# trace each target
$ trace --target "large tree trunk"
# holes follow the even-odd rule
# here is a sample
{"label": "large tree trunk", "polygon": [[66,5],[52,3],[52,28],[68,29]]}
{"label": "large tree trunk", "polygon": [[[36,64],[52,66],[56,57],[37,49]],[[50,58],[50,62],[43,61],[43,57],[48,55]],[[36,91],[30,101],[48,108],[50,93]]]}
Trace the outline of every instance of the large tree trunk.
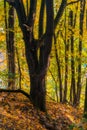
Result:
{"label": "large tree trunk", "polygon": [[45,111],[46,107],[45,104],[46,106],[46,98],[45,100],[46,96],[46,92],[45,81],[45,76],[39,76],[37,75],[33,77],[30,77],[30,86],[31,84],[30,96],[33,103],[36,107],[41,108],[39,109]]}
{"label": "large tree trunk", "polygon": [[[57,25],[57,22],[58,24],[61,16],[62,16],[65,6],[67,2],[66,0],[62,0],[62,2],[57,14],[57,15],[54,20],[53,5],[53,0],[45,0],[46,8],[46,26],[44,36],[38,35],[42,37],[36,40],[35,41],[34,34],[34,26],[36,10],[37,0],[30,0],[30,9],[27,17],[23,1],[21,0],[14,0],[16,1],[7,0],[9,3],[10,4],[14,6],[16,10],[18,17],[20,27],[22,31],[25,44],[26,61],[27,61],[29,71],[30,79],[30,85],[31,83],[30,89],[30,93],[31,99],[34,105],[37,107],[41,110],[45,111],[45,105],[46,107],[45,101],[46,93],[45,82],[45,78],[47,70],[48,63],[49,61],[49,57],[51,50],[52,44],[52,40],[53,34]],[[43,28],[41,32],[43,35]],[[40,23],[42,24],[38,26],[42,26],[43,23]],[[42,4],[43,4],[44,1],[42,0]],[[38,55],[38,51],[39,49],[39,53]],[[40,13],[42,12],[39,13],[42,15],[44,15]],[[40,30],[39,31],[40,33]]]}

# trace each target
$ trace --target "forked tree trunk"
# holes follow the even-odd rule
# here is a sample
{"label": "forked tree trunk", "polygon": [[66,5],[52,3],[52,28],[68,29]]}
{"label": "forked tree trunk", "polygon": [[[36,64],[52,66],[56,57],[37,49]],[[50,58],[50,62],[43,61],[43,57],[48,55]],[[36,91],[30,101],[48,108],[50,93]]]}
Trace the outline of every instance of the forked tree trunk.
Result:
{"label": "forked tree trunk", "polygon": [[[24,27],[23,34],[24,32],[25,49],[25,53],[28,66],[30,78],[30,93],[31,101],[34,103],[32,104],[41,110],[44,111],[46,110],[46,99],[45,101],[46,95],[45,78],[47,71],[48,64],[49,60],[49,57],[52,45],[53,28],[53,1],[51,0],[50,2],[46,1],[47,18],[47,27],[46,31],[45,38],[42,45],[40,47],[38,41],[34,39],[33,34],[34,33],[30,30],[26,30],[26,27]],[[38,49],[40,53],[38,55]],[[51,11],[48,11],[49,10]],[[32,26],[31,27],[32,29]]]}
{"label": "forked tree trunk", "polygon": [[[45,30],[46,30],[44,34],[39,39],[35,40],[34,35],[34,28],[35,16],[36,12],[37,0],[30,0],[30,9],[27,17],[26,14],[24,4],[22,0],[7,0],[9,3],[10,4],[14,6],[16,10],[18,17],[20,27],[22,31],[25,44],[25,51],[26,59],[28,66],[30,78],[30,85],[31,83],[30,89],[30,93],[31,99],[34,105],[40,109],[40,110],[45,111],[46,108],[44,107],[46,106],[45,101],[46,95],[45,78],[47,70],[48,63],[49,61],[49,57],[51,50],[52,44],[52,40],[53,34],[57,25],[58,21],[59,23],[60,18],[62,15],[67,2],[67,0],[62,0],[60,7],[57,14],[56,18],[54,20],[53,7],[53,0],[45,0],[46,8],[46,26]],[[38,55],[38,51],[39,49],[39,53]],[[40,27],[40,24],[39,25]]]}

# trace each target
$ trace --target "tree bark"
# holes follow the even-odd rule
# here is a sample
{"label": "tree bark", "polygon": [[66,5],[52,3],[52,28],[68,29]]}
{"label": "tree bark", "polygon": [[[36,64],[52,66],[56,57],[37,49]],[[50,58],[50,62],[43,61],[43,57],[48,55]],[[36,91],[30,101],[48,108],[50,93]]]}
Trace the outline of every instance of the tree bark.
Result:
{"label": "tree bark", "polygon": [[[72,95],[73,99],[72,97],[73,102],[72,100],[74,106],[76,103],[76,89],[75,76],[75,64],[74,51],[74,38],[73,33],[72,31],[71,38],[71,74],[72,72],[71,77],[71,87],[72,93],[73,97]],[[73,11],[70,11],[71,22],[71,26],[73,30],[74,24],[73,15]]]}
{"label": "tree bark", "polygon": [[57,66],[58,75],[59,81],[59,90],[60,102],[64,101],[63,100],[63,92],[62,81],[61,70],[59,56],[57,50],[56,41],[56,37],[54,33],[54,44],[55,54]]}
{"label": "tree bark", "polygon": [[7,54],[7,61],[8,67],[7,65],[8,69],[8,87],[11,89],[15,89],[15,52],[14,49],[15,51],[14,46],[14,8],[11,6],[9,6],[8,16],[8,20],[7,18],[6,15],[7,17],[6,12],[7,14],[6,9],[6,2],[4,2],[4,7],[5,15],[5,19],[6,33],[6,40]]}
{"label": "tree bark", "polygon": [[79,29],[80,29],[79,33],[80,31],[79,35],[80,35],[79,41],[79,45],[78,49],[79,53],[78,56],[79,54],[78,63],[78,75],[77,88],[77,104],[78,106],[80,102],[81,88],[81,65],[82,61],[81,63],[82,51],[82,44],[83,30],[83,22],[84,18],[85,6],[86,1],[85,0],[81,0],[80,5],[80,21],[79,26],[80,24]]}
{"label": "tree bark", "polygon": [[[69,39],[68,41],[66,37],[67,35],[67,34],[66,25],[67,27],[66,22],[66,9],[65,12],[65,37],[64,41],[65,47],[65,81],[64,92],[64,96],[63,101],[64,103],[67,102],[67,92],[68,86],[67,88],[68,82],[68,59],[69,45]],[[69,24],[70,24],[69,20],[68,23]]]}
{"label": "tree bark", "polygon": [[31,82],[30,86],[31,84],[30,96],[33,103],[36,107],[41,108],[39,109],[45,111],[46,109],[46,105],[45,107],[46,103],[46,99],[44,98],[46,98],[46,94],[45,81],[45,76],[40,76],[36,75],[36,76],[30,78],[30,84]]}
{"label": "tree bark", "polygon": [[85,92],[85,96],[84,109],[84,117],[87,118],[87,76],[86,78],[86,85]]}

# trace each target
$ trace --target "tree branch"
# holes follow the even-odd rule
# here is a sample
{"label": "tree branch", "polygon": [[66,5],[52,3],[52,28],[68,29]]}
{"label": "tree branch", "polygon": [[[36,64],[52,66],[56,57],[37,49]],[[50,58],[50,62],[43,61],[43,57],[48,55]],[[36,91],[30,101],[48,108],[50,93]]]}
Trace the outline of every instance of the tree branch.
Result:
{"label": "tree branch", "polygon": [[67,0],[62,0],[62,2],[59,9],[55,19],[54,22],[54,30],[55,30],[58,23],[59,23],[60,19],[63,14],[65,8],[67,4]]}
{"label": "tree branch", "polygon": [[19,24],[23,32],[24,27],[23,24],[26,23],[26,15],[24,7],[23,0],[6,0],[10,5],[14,6],[14,7],[16,10],[18,16],[19,22]]}
{"label": "tree branch", "polygon": [[81,1],[82,0],[78,0],[74,1],[67,3],[67,5],[66,6],[77,3]]}
{"label": "tree branch", "polygon": [[27,22],[28,26],[31,26],[29,27],[33,26],[35,18],[36,12],[36,10],[37,0],[30,0],[30,13],[29,13]]}
{"label": "tree branch", "polygon": [[39,20],[39,39],[43,34],[43,32],[44,28],[43,30],[44,20],[44,16],[45,4],[45,0],[42,0],[41,3],[40,11]]}
{"label": "tree branch", "polygon": [[55,19],[54,22],[54,30],[55,30],[58,23],[59,23],[60,19],[63,14],[65,7],[71,4],[74,4],[82,0],[71,1],[73,2],[67,3],[67,0],[62,0],[61,4]]}

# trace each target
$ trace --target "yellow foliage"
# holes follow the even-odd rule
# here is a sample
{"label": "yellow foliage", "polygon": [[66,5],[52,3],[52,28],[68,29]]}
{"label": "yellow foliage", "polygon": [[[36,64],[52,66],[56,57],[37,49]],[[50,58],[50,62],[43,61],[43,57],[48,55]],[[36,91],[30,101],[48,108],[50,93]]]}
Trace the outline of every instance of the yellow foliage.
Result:
{"label": "yellow foliage", "polygon": [[5,40],[5,35],[0,35],[0,42],[6,41]]}
{"label": "yellow foliage", "polygon": [[78,130],[80,129],[76,127],[74,128],[72,129],[74,130]]}

